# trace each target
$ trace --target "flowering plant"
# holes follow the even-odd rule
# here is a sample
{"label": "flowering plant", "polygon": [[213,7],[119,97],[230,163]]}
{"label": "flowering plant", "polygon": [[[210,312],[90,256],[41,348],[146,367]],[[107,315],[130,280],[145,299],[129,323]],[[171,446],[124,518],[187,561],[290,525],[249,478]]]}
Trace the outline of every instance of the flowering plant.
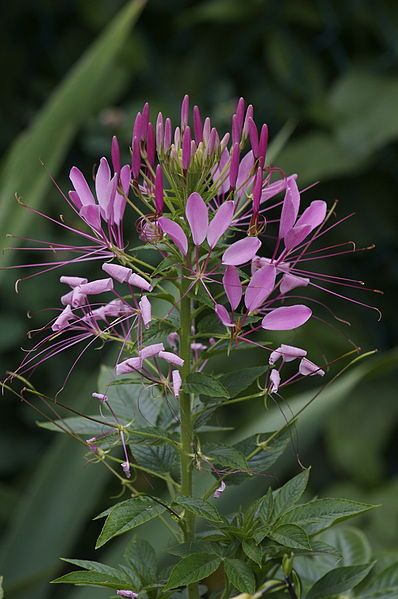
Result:
{"label": "flowering plant", "polygon": [[[315,313],[319,306],[335,316],[324,302],[310,296],[313,289],[361,304],[359,300],[346,298],[340,288],[363,288],[363,282],[307,268],[307,264],[357,250],[352,244],[323,245],[323,239],[330,229],[346,219],[333,222],[335,208],[318,199],[305,205],[296,175],[287,175],[267,161],[268,127],[256,127],[252,106],[239,99],[229,132],[223,138],[195,105],[191,121],[188,95],[181,104],[181,123],[173,131],[171,120],[159,113],[154,126],[146,103],[134,120],[129,160],[123,165],[118,139],[112,138],[111,161],[101,157],[93,186],[76,166],[69,172],[73,188],[64,198],[82,226],[38,213],[82,239],[81,245],[50,243],[34,247],[61,257],[44,262],[34,275],[61,267],[73,267],[73,271],[59,277],[66,290],[52,319],[39,333],[45,333],[27,354],[12,377],[25,381],[25,392],[38,393],[26,379],[44,361],[75,347],[79,352],[70,365],[65,381],[87,349],[111,343],[117,350],[113,369],[103,368],[98,389],[92,389],[92,400],[98,404],[98,414],[52,420],[43,426],[71,434],[85,445],[90,461],[104,463],[119,480],[126,497],[98,516],[106,519],[97,541],[97,547],[155,518],[168,528],[172,537],[166,561],[146,541],[134,536],[126,551],[126,564],[117,568],[90,561],[65,560],[81,569],[63,575],[54,582],[110,588],[120,597],[180,597],[183,592],[193,599],[208,592],[210,574],[219,571],[221,583],[212,591],[224,599],[237,593],[313,599],[335,595],[354,588],[370,573],[372,563],[338,566],[338,551],[325,541],[326,530],[336,523],[371,509],[370,505],[342,499],[303,500],[310,470],[305,468],[282,487],[269,491],[243,510],[224,514],[222,500],[233,486],[266,474],[288,445],[295,417],[280,430],[258,433],[231,445],[208,440],[223,431],[212,419],[219,409],[256,398],[278,400],[280,391],[306,377],[324,377],[331,364],[322,364],[304,348],[289,345],[283,335],[320,316]],[[263,365],[215,375],[212,359],[255,347],[263,353]],[[127,207],[135,214],[140,245],[132,248],[126,236],[128,225]],[[84,261],[98,261],[101,274],[89,282],[82,271]],[[159,480],[158,494],[141,489],[141,474]],[[281,331],[281,343],[271,344],[268,331]]]}

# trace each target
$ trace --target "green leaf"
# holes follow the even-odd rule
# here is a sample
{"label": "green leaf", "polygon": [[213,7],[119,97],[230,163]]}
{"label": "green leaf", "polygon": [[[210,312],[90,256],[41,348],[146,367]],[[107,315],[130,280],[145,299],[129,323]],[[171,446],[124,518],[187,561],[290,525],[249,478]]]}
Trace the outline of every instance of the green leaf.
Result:
{"label": "green leaf", "polygon": [[115,568],[106,565],[98,562],[86,560],[73,559],[67,558],[60,558],[65,562],[77,566],[86,570],[92,572],[105,575],[116,579],[121,576],[121,572]]}
{"label": "green leaf", "polygon": [[398,562],[392,564],[373,577],[371,579],[368,584],[361,589],[361,599],[395,599],[398,595]]}
{"label": "green leaf", "polygon": [[3,576],[0,576],[0,599],[3,599],[4,598],[3,583]]}
{"label": "green leaf", "polygon": [[[22,235],[28,224],[32,213],[22,208],[15,210],[15,196],[16,191],[33,208],[39,207],[51,183],[50,175],[55,176],[73,138],[80,127],[95,111],[103,107],[104,102],[110,102],[110,93],[104,94],[103,90],[107,87],[120,52],[129,36],[132,25],[143,8],[144,1],[139,0],[127,3],[101,35],[87,51],[57,88],[27,131],[23,132],[13,145],[3,164],[0,182],[0,195],[2,199],[0,207],[1,238],[10,231],[15,235]],[[45,169],[40,164],[40,160],[45,164]],[[10,251],[6,259],[12,256]]]}
{"label": "green leaf", "polygon": [[252,367],[234,371],[227,373],[221,377],[221,382],[229,393],[229,397],[233,398],[239,395],[243,391],[253,384],[256,380],[268,370],[268,366],[260,366],[258,367]]}
{"label": "green leaf", "polygon": [[303,528],[295,524],[282,524],[271,531],[268,536],[273,540],[287,547],[297,549],[305,549],[310,550],[311,548],[310,542],[308,536]]}
{"label": "green leaf", "polygon": [[248,465],[245,456],[239,451],[233,447],[222,446],[212,447],[205,447],[206,456],[213,460],[214,463],[221,466],[228,467],[240,470],[248,470]]}
{"label": "green leaf", "polygon": [[228,558],[224,560],[224,567],[225,573],[231,585],[242,593],[254,594],[256,589],[255,578],[253,573],[249,566],[244,562],[238,559],[232,559]]}
{"label": "green leaf", "polygon": [[274,506],[274,512],[273,517],[276,518],[299,501],[303,494],[307,486],[310,469],[306,469],[297,475],[280,488],[273,492]]}
{"label": "green leaf", "polygon": [[[251,436],[235,444],[234,447],[245,456],[248,464],[249,470],[251,474],[261,474],[267,471],[283,453],[290,440],[290,429],[284,432],[275,436],[270,444],[267,443],[267,439],[275,434],[271,433],[257,434]],[[228,481],[239,484],[247,476],[243,474],[230,476]]]}
{"label": "green leaf", "polygon": [[260,568],[262,564],[262,552],[260,547],[253,542],[248,540],[242,540],[242,548],[247,557],[256,563]]}
{"label": "green leaf", "polygon": [[177,463],[177,453],[174,447],[165,444],[163,445],[146,445],[130,444],[130,448],[133,455],[138,464],[152,472],[167,474],[173,472]]}
{"label": "green leaf", "polygon": [[145,540],[134,537],[132,541],[130,541],[124,553],[124,557],[128,565],[127,568],[128,573],[134,584],[136,590],[155,583],[157,578],[157,563],[156,554],[150,543]]}
{"label": "green leaf", "polygon": [[338,528],[329,530],[321,537],[330,545],[332,545],[341,556],[342,561],[340,565],[356,565],[366,563],[370,561],[372,553],[368,539],[362,531],[356,528],[348,526]]}
{"label": "green leaf", "polygon": [[156,517],[165,511],[165,507],[159,504],[149,497],[138,497],[121,502],[111,508],[108,515],[96,544],[97,549],[113,538],[131,530],[144,523]]}
{"label": "green leaf", "polygon": [[274,498],[273,493],[271,487],[269,487],[267,492],[265,496],[261,498],[258,502],[257,515],[265,526],[270,526],[273,518],[274,506]]}
{"label": "green leaf", "polygon": [[205,374],[201,372],[196,372],[188,375],[184,387],[185,391],[197,395],[204,395],[210,397],[223,397],[228,398],[229,396],[228,392],[222,383],[212,375]]}
{"label": "green leaf", "polygon": [[192,513],[206,520],[219,523],[223,520],[221,515],[218,511],[216,507],[212,505],[208,502],[202,499],[182,496],[179,496],[174,502],[187,510]]}
{"label": "green leaf", "polygon": [[358,585],[368,574],[372,568],[374,564],[368,564],[353,566],[346,566],[334,569],[326,574],[313,585],[306,596],[306,599],[320,599],[336,595],[352,589]]}
{"label": "green leaf", "polygon": [[308,503],[297,506],[289,510],[282,515],[278,522],[281,524],[293,523],[303,527],[310,536],[331,527],[334,523],[339,522],[373,509],[375,506],[345,499],[335,498],[333,499],[317,499]]}
{"label": "green leaf", "polygon": [[[111,434],[116,430],[112,427],[106,426],[105,422],[110,423],[113,417],[102,417],[99,415],[89,415],[96,420],[95,421],[85,417],[71,417],[45,422],[38,422],[38,427],[55,432],[63,432],[67,433],[71,431],[76,434],[81,435],[90,435],[92,436],[106,434]],[[96,421],[100,421],[103,420],[103,423]]]}
{"label": "green leaf", "polygon": [[167,590],[197,582],[202,580],[214,572],[218,568],[221,563],[221,558],[215,554],[203,553],[195,553],[184,558],[174,566],[165,588]]}
{"label": "green leaf", "polygon": [[60,584],[70,584],[88,586],[100,586],[113,589],[120,589],[120,587],[128,588],[132,583],[128,580],[123,578],[120,572],[116,578],[102,573],[80,570],[82,571],[77,571],[71,572],[50,582]]}

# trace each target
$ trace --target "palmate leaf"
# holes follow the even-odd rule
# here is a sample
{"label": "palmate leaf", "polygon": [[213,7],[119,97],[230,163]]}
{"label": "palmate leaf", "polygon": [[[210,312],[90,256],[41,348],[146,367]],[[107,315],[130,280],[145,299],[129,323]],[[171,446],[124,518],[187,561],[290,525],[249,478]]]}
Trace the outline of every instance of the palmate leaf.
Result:
{"label": "palmate leaf", "polygon": [[166,474],[170,474],[174,472],[178,464],[178,454],[175,448],[169,445],[164,444],[160,445],[156,445],[130,444],[129,446],[134,458],[139,465],[151,472]]}
{"label": "palmate leaf", "polygon": [[345,566],[332,570],[326,574],[313,585],[307,594],[305,599],[319,599],[328,598],[353,589],[367,576],[375,563],[370,564],[368,564],[353,566]]}
{"label": "palmate leaf", "polygon": [[275,519],[300,500],[307,486],[310,469],[307,469],[302,472],[290,480],[280,488],[273,492],[273,519]]}
{"label": "palmate leaf", "polygon": [[164,512],[166,508],[149,497],[137,497],[122,502],[107,510],[107,517],[102,530],[97,540],[96,548],[101,547],[111,539],[133,529],[142,524],[151,520]]}
{"label": "palmate leaf", "polygon": [[231,585],[237,589],[242,593],[254,594],[256,587],[254,574],[247,564],[241,560],[228,558],[224,560],[224,567],[225,573]]}
{"label": "palmate leaf", "polygon": [[199,372],[188,374],[184,387],[187,392],[197,395],[203,395],[209,397],[224,397],[228,399],[229,395],[227,390],[224,386],[218,379],[213,376]]}
{"label": "palmate leaf", "polygon": [[150,543],[145,540],[134,537],[132,541],[130,541],[124,553],[124,558],[127,563],[127,570],[136,590],[155,583],[157,578],[157,561],[155,552]]}
{"label": "palmate leaf", "polygon": [[204,450],[205,454],[209,458],[218,466],[219,466],[246,471],[248,470],[248,465],[245,457],[242,452],[233,447],[223,446],[206,446]]}
{"label": "palmate leaf", "polygon": [[117,577],[112,577],[107,574],[89,571],[81,570],[77,571],[71,572],[52,581],[52,583],[59,584],[69,584],[89,586],[100,586],[114,589],[118,589],[122,586],[127,589],[132,583],[124,578],[122,573],[120,572]]}
{"label": "palmate leaf", "polygon": [[281,524],[295,524],[304,528],[308,535],[312,535],[320,532],[328,528],[334,524],[368,511],[374,508],[375,506],[345,499],[337,498],[332,499],[318,499],[292,508],[283,514],[278,521]]}
{"label": "palmate leaf", "polygon": [[217,508],[206,501],[198,498],[180,496],[173,502],[184,508],[190,512],[208,521],[212,522],[221,523],[223,519]]}
{"label": "palmate leaf", "polygon": [[[15,211],[15,196],[16,191],[33,209],[39,207],[47,190],[51,184],[50,174],[55,176],[71,142],[78,129],[93,112],[101,108],[105,102],[109,102],[112,94],[112,70],[115,66],[117,57],[127,38],[131,27],[145,4],[145,0],[135,0],[124,7],[73,68],[70,73],[58,87],[38,115],[29,129],[16,140],[4,162],[0,182],[0,194],[2,198],[0,208],[1,238],[10,231],[15,235],[22,235],[28,224],[32,214],[21,208]],[[40,167],[40,160],[45,163],[47,169]],[[11,251],[7,256],[8,261],[11,256]],[[6,259],[3,255],[3,266]]]}
{"label": "palmate leaf", "polygon": [[301,527],[294,524],[283,524],[276,527],[267,535],[273,540],[284,546],[295,549],[302,549],[311,550],[311,545],[306,531]]}
{"label": "palmate leaf", "polygon": [[219,556],[209,553],[194,553],[186,557],[176,564],[171,572],[169,579],[166,585],[166,590],[188,585],[192,583],[198,582],[204,579],[215,571],[220,565],[222,560]]}

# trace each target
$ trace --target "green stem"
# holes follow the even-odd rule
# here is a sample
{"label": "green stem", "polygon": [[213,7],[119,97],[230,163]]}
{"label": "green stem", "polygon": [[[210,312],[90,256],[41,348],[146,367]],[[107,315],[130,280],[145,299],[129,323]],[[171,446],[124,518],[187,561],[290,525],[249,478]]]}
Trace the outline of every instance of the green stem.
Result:
{"label": "green stem", "polygon": [[[193,435],[191,398],[190,394],[182,390],[180,394],[181,449],[181,493],[185,496],[192,496],[192,467]],[[191,370],[191,320],[192,316],[191,311],[191,301],[187,294],[190,282],[183,272],[181,276],[180,297],[180,355],[184,361],[182,369],[182,376],[184,383]],[[189,543],[194,540],[195,532],[195,523],[193,514],[186,511],[184,515],[184,542]],[[188,586],[189,599],[198,599],[199,595],[197,583]]]}

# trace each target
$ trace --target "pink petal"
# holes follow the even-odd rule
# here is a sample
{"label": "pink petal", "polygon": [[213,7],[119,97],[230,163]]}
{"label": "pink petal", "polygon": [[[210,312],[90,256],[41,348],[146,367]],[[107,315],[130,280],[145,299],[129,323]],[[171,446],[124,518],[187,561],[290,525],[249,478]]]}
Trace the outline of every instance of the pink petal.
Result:
{"label": "pink petal", "polygon": [[178,370],[173,370],[172,373],[172,383],[173,393],[175,397],[179,397],[180,390],[182,385],[182,381],[180,373]]}
{"label": "pink petal", "polygon": [[279,232],[279,237],[284,238],[286,234],[294,225],[296,221],[300,205],[300,194],[295,180],[291,179],[287,185],[281,213]]}
{"label": "pink petal", "polygon": [[251,185],[252,180],[253,176],[252,172],[254,164],[254,156],[252,151],[249,151],[243,158],[240,163],[236,185],[237,193],[239,198],[243,194],[247,186]]}
{"label": "pink petal", "polygon": [[326,216],[327,209],[327,205],[325,201],[321,200],[315,200],[308,206],[298,220],[296,226],[303,225],[310,225],[311,231],[321,224],[324,220]]}
{"label": "pink petal", "polygon": [[186,236],[183,230],[180,225],[170,219],[165,217],[158,218],[158,224],[163,232],[169,236],[183,255],[186,255],[188,250],[188,241]]}
{"label": "pink petal", "polygon": [[276,270],[274,266],[270,264],[267,264],[255,272],[250,281],[245,294],[245,305],[249,312],[249,313],[258,309],[268,297],[274,289],[276,274]]}
{"label": "pink petal", "polygon": [[70,172],[69,177],[76,191],[83,206],[90,205],[90,204],[95,205],[96,203],[94,197],[86,180],[82,172],[76,167],[72,167]]}
{"label": "pink petal", "polygon": [[159,352],[163,351],[164,347],[163,343],[155,343],[157,344],[152,344],[146,347],[139,351],[139,354],[142,359],[146,359],[155,356],[159,355]]}
{"label": "pink petal", "polygon": [[116,365],[116,374],[119,375],[131,373],[133,371],[142,369],[142,359],[139,357],[133,357],[135,358],[130,358]]}
{"label": "pink petal", "polygon": [[124,193],[124,196],[116,190],[113,206],[113,221],[116,225],[120,224],[123,218],[126,206],[126,197],[128,194],[130,186],[131,174],[131,170],[129,165],[124,165],[120,172],[120,185]]}
{"label": "pink petal", "polygon": [[83,205],[79,212],[79,216],[93,229],[96,231],[101,231],[101,217],[100,208],[98,205],[89,204]]}
{"label": "pink petal", "polygon": [[309,278],[306,278],[287,273],[282,276],[280,287],[281,294],[285,294],[294,289],[298,287],[305,287],[309,284],[310,280]]}
{"label": "pink petal", "polygon": [[261,241],[255,237],[247,237],[232,244],[224,253],[222,259],[222,263],[226,265],[231,265],[238,266],[247,263],[254,257],[261,245]]}
{"label": "pink petal", "polygon": [[223,285],[229,302],[231,306],[232,310],[236,310],[241,300],[242,296],[242,286],[239,275],[238,269],[234,266],[227,266],[223,278]]}
{"label": "pink petal", "polygon": [[299,368],[299,373],[304,376],[311,376],[316,375],[323,376],[325,375],[325,371],[321,369],[321,368],[306,358],[304,356],[300,363]]}
{"label": "pink petal", "polygon": [[184,361],[182,358],[175,354],[171,352],[167,351],[160,351],[158,355],[158,357],[163,359],[172,364],[176,366],[180,366],[180,367],[184,365]]}
{"label": "pink petal", "polygon": [[102,270],[107,274],[117,281],[121,283],[125,283],[129,278],[132,274],[132,270],[126,267],[117,264],[107,263],[102,264]]}
{"label": "pink petal", "polygon": [[293,306],[281,307],[274,310],[267,314],[262,321],[262,328],[269,330],[292,330],[301,326],[311,317],[312,313],[311,309],[304,305],[295,305]]}
{"label": "pink petal", "polygon": [[113,281],[110,277],[105,279],[100,279],[89,282],[84,284],[80,286],[80,292],[86,295],[98,294],[101,293],[113,290]]}
{"label": "pink petal", "polygon": [[109,201],[109,185],[111,178],[111,173],[109,165],[105,157],[100,159],[100,164],[97,171],[95,179],[95,185],[98,202],[105,216],[107,209]]}
{"label": "pink petal", "polygon": [[275,369],[272,369],[270,375],[269,379],[270,381],[269,393],[277,393],[279,388],[281,378],[280,375],[279,371]]}
{"label": "pink petal", "polygon": [[217,316],[224,326],[229,327],[234,327],[234,323],[233,323],[229,314],[227,310],[223,305],[219,304],[218,303],[215,307],[215,312]]}
{"label": "pink petal", "polygon": [[263,189],[261,197],[261,203],[266,201],[277,195],[283,191],[285,191],[288,186],[297,178],[297,174],[290,176],[286,178],[281,179],[272,183],[264,188]]}
{"label": "pink petal", "polygon": [[57,332],[58,331],[62,330],[68,326],[70,321],[74,318],[74,315],[72,310],[71,309],[70,305],[67,305],[54,322],[51,327],[53,331]]}
{"label": "pink petal", "polygon": [[150,324],[152,317],[151,303],[150,302],[146,296],[142,296],[141,300],[139,302],[139,308],[141,312],[141,315],[144,325],[147,326]]}
{"label": "pink petal", "polygon": [[302,357],[306,356],[307,352],[306,350],[297,347],[284,344],[281,344],[281,346],[272,352],[269,359],[269,364],[271,365],[275,364],[278,359],[282,357],[284,362],[289,362]]}
{"label": "pink petal", "polygon": [[76,191],[69,191],[68,194],[73,204],[79,212],[83,205]]}
{"label": "pink petal", "polygon": [[227,230],[230,226],[232,222],[234,213],[234,201],[227,201],[220,205],[208,227],[207,236],[207,240],[210,247],[214,248],[222,236]]}
{"label": "pink petal", "polygon": [[141,276],[135,273],[134,273],[129,277],[128,282],[129,284],[143,290],[148,292],[152,291],[152,285],[145,279]]}
{"label": "pink petal", "polygon": [[194,244],[198,246],[203,242],[206,237],[208,226],[208,208],[201,196],[197,192],[193,192],[188,198],[186,206],[186,215],[191,231]]}
{"label": "pink petal", "polygon": [[308,235],[311,231],[310,225],[307,225],[297,225],[288,231],[284,238],[284,242],[286,250],[290,251],[299,245]]}
{"label": "pink petal", "polygon": [[61,275],[60,280],[61,283],[69,285],[72,289],[80,285],[88,282],[89,281],[85,278],[72,276],[62,276]]}

